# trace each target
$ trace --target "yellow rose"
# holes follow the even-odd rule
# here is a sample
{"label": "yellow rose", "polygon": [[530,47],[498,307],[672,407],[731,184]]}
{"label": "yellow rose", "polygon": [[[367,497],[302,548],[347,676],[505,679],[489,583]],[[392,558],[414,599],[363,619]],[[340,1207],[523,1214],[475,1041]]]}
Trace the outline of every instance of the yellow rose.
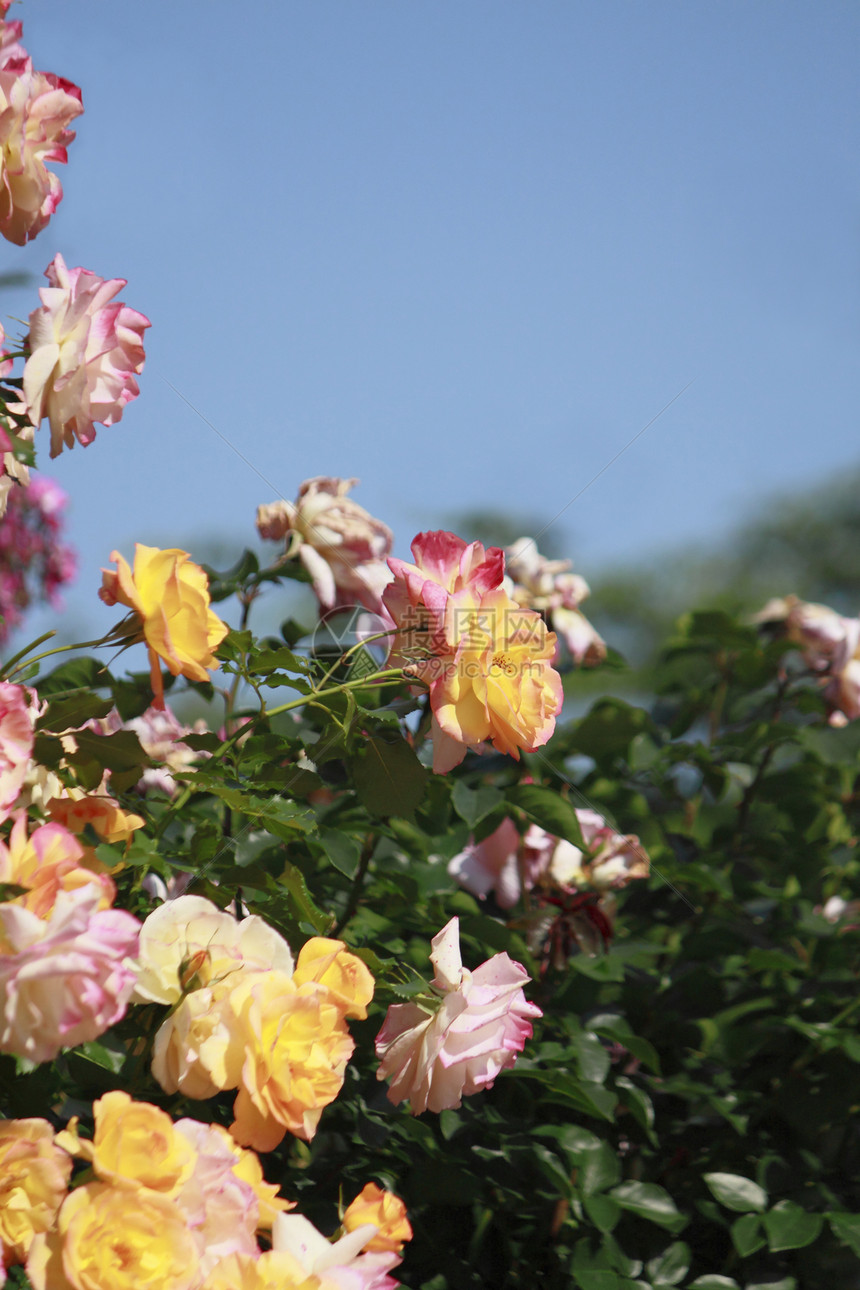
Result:
{"label": "yellow rose", "polygon": [[244,1043],[246,1053],[230,1131],[236,1141],[259,1151],[270,1151],[281,1142],[287,1130],[306,1140],[312,1139],[324,1107],[334,1100],[342,1086],[345,1069],[354,1047],[341,1008],[332,1001],[327,989],[311,981],[301,985],[281,972],[247,974],[233,989],[230,999]]}
{"label": "yellow rose", "polygon": [[149,650],[154,707],[164,709],[163,687],[159,659],[163,661],[174,676],[183,675],[195,681],[207,681],[208,670],[220,666],[213,653],[230,628],[209,608],[210,600],[206,575],[183,550],[148,547],[138,543],[135,549],[134,572],[118,552],[111,552],[111,560],[116,561],[117,571],[104,570],[100,597],[107,605],[124,604],[140,616],[142,633]]}
{"label": "yellow rose", "polygon": [[232,1169],[232,1173],[254,1191],[258,1202],[259,1210],[258,1230],[269,1231],[277,1214],[294,1209],[297,1202],[291,1202],[281,1197],[277,1186],[266,1182],[259,1159],[255,1152],[238,1146],[227,1131],[219,1126],[213,1124],[212,1129],[225,1139],[227,1144],[234,1150],[238,1158]]}
{"label": "yellow rose", "polygon": [[56,1227],[48,1235],[36,1237],[26,1269],[35,1290],[191,1290],[199,1285],[199,1258],[196,1244],[182,1212],[166,1197],[148,1190],[117,1187],[102,1183],[90,1183],[75,1190],[62,1205]]}
{"label": "yellow rose", "polygon": [[88,1154],[97,1177],[107,1182],[130,1182],[173,1197],[193,1174],[198,1156],[188,1140],[177,1132],[170,1116],[150,1103],[133,1101],[127,1093],[116,1090],[103,1095],[94,1105],[94,1137]]}
{"label": "yellow rose", "polygon": [[297,986],[311,980],[325,986],[345,1015],[363,1019],[367,1017],[367,1005],[373,997],[375,983],[370,971],[359,957],[346,951],[345,945],[342,941],[318,937],[314,937],[306,943],[299,954],[293,979]]}
{"label": "yellow rose", "polygon": [[412,1238],[412,1230],[407,1218],[406,1206],[402,1200],[394,1194],[383,1190],[375,1183],[369,1182],[346,1210],[343,1220],[343,1228],[349,1233],[364,1224],[371,1224],[378,1229],[376,1235],[363,1246],[364,1250],[374,1252],[385,1251],[400,1252],[404,1243]]}
{"label": "yellow rose", "polygon": [[195,989],[185,997],[159,1028],[153,1047],[152,1073],[163,1089],[170,1094],[180,1091],[187,1097],[201,1099],[213,1097],[218,1091],[238,1086],[244,1052],[242,1040],[230,1000],[230,983],[222,981],[211,988]]}
{"label": "yellow rose", "polygon": [[286,1252],[266,1251],[258,1257],[246,1254],[231,1254],[220,1261],[205,1280],[201,1290],[318,1290],[321,1286],[320,1279],[314,1275],[308,1275],[299,1262]]}
{"label": "yellow rose", "polygon": [[26,1259],[35,1236],[51,1228],[66,1193],[72,1166],[71,1158],[55,1144],[53,1128],[45,1119],[0,1120],[0,1267],[22,1262]]}

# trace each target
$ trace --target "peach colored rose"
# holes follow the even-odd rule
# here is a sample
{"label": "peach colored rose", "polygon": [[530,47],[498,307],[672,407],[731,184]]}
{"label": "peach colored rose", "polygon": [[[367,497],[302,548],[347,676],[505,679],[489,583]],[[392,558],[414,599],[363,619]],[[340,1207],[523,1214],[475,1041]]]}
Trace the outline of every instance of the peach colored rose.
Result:
{"label": "peach colored rose", "polygon": [[384,561],[391,551],[393,538],[389,528],[346,495],[359,480],[316,476],[302,483],[295,505],[282,500],[258,507],[257,526],[262,537],[275,540],[288,537],[286,558],[297,555],[311,576],[315,593],[323,610],[360,603],[373,612],[379,610],[381,593],[392,577]]}
{"label": "peach colored rose", "polygon": [[231,991],[230,1002],[244,1041],[245,1055],[238,1095],[234,1105],[235,1120],[230,1130],[237,1142],[260,1151],[272,1150],[283,1138],[287,1130],[308,1141],[313,1137],[324,1107],[334,1100],[342,1086],[346,1065],[354,1046],[341,1009],[324,986],[311,982],[299,985],[280,971],[244,974]]}
{"label": "peach colored rose", "polygon": [[172,1010],[157,1032],[153,1047],[152,1074],[167,1093],[181,1092],[187,1097],[202,1099],[214,1096],[218,1091],[237,1087],[240,1081],[245,1049],[231,1004],[233,982],[230,978],[212,986],[191,990]]}
{"label": "peach colored rose", "polygon": [[394,1194],[383,1190],[375,1182],[368,1182],[344,1213],[343,1226],[348,1233],[368,1222],[377,1228],[376,1233],[364,1248],[369,1251],[392,1251],[400,1254],[404,1243],[412,1238],[412,1229],[407,1217],[407,1211],[404,1202]]}
{"label": "peach colored rose", "polygon": [[83,110],[79,88],[64,78],[34,70],[24,50],[8,40],[10,34],[15,39],[21,34],[17,24],[8,24],[5,33],[6,50],[0,66],[0,233],[14,244],[23,245],[45,227],[62,198],[62,186],[59,177],[45,167],[47,162],[66,162],[67,146],[76,135],[68,126]]}
{"label": "peach colored rose", "polygon": [[121,603],[139,615],[143,637],[148,647],[155,708],[164,708],[163,685],[159,661],[163,661],[174,676],[183,675],[195,681],[208,681],[208,670],[220,667],[213,653],[230,629],[211,609],[207,577],[203,570],[191,561],[187,553],[178,549],[162,550],[136,543],[133,573],[119,552],[113,551],[110,558],[117,564],[117,572],[104,570],[100,598],[108,605]]}
{"label": "peach colored rose", "polygon": [[139,924],[130,914],[117,910],[98,910],[100,892],[90,885],[59,893],[47,920],[13,903],[0,904],[0,1050],[41,1062],[53,1059],[62,1047],[71,1047],[95,1038],[123,1016],[135,981],[135,970],[130,960],[137,950]]}
{"label": "peach colored rose", "polygon": [[111,843],[128,841],[136,830],[140,829],[145,823],[144,818],[134,813],[123,811],[116,800],[106,793],[87,793],[79,789],[69,789],[61,796],[52,798],[45,806],[52,819],[77,835],[82,833],[89,824],[104,841]]}
{"label": "peach colored rose", "polygon": [[54,1130],[45,1119],[0,1120],[0,1267],[25,1262],[36,1234],[45,1232],[52,1226],[67,1192],[72,1163],[70,1156],[55,1143]]}
{"label": "peach colored rose", "polygon": [[21,791],[27,772],[34,745],[34,726],[39,713],[34,690],[3,681],[0,685],[0,822],[8,819]]}
{"label": "peach colored rose", "polygon": [[68,269],[59,253],[44,272],[51,286],[39,289],[42,306],[30,314],[29,355],[23,371],[23,393],[31,421],[37,426],[47,416],[51,431],[51,458],[58,456],[64,447],[73,447],[76,439],[85,447],[96,437],[95,422],[111,426],[121,419],[125,406],[139,394],[137,378],[144,365],[143,331],[151,324],[143,315],[114,299],[127,283],[122,279],[105,280],[82,267]]}
{"label": "peach colored rose", "polygon": [[60,1210],[56,1228],[35,1240],[26,1269],[35,1290],[194,1290],[200,1285],[199,1257],[196,1243],[183,1212],[169,1199],[145,1188],[126,1188],[94,1181],[78,1188],[69,1195]]}
{"label": "peach colored rose", "polygon": [[497,954],[472,972],[461,966],[458,923],[456,916],[432,939],[435,976],[431,986],[438,999],[390,1006],[375,1046],[380,1062],[377,1079],[391,1078],[388,1099],[396,1104],[409,1099],[413,1114],[459,1107],[462,1097],[491,1086],[499,1072],[512,1065],[532,1032],[531,1018],[543,1015],[537,1006],[526,1001],[522,988],[529,979],[525,970],[505,953]]}

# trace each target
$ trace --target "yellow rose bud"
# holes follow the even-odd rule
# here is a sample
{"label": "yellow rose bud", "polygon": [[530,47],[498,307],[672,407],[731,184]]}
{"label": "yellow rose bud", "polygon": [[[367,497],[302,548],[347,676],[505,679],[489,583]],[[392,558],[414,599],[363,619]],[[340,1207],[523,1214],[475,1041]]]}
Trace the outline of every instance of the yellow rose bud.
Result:
{"label": "yellow rose bud", "polygon": [[374,979],[366,965],[355,955],[348,952],[343,941],[316,937],[308,941],[299,953],[294,978],[297,985],[312,981],[326,986],[336,1003],[346,1015],[364,1020],[367,1016],[367,1004],[372,1000],[375,984]]}
{"label": "yellow rose bud", "polygon": [[104,577],[99,596],[108,605],[121,603],[137,613],[141,620],[141,631],[149,650],[154,707],[164,709],[163,687],[159,659],[163,661],[174,676],[183,675],[195,681],[208,681],[208,670],[220,666],[213,653],[230,629],[211,609],[207,577],[203,570],[190,560],[188,553],[178,549],[162,550],[136,543],[133,572],[119,552],[113,551],[110,558],[117,563],[117,571],[102,570]]}
{"label": "yellow rose bud", "polygon": [[66,1193],[72,1166],[71,1158],[56,1145],[52,1127],[45,1119],[34,1118],[0,1121],[0,1257],[0,1266],[23,1262],[27,1257],[35,1235],[51,1228]]}
{"label": "yellow rose bud", "polygon": [[372,1224],[378,1229],[376,1235],[364,1245],[363,1249],[373,1252],[389,1251],[399,1253],[404,1243],[413,1237],[404,1202],[394,1194],[383,1190],[371,1181],[353,1201],[344,1214],[343,1225],[345,1231],[350,1232],[365,1224]]}

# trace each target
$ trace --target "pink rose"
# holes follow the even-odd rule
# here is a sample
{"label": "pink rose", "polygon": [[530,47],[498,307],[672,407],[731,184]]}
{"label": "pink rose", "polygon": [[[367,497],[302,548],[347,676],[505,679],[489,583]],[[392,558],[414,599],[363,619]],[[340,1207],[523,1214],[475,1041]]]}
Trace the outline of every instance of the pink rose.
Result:
{"label": "pink rose", "polygon": [[4,24],[3,39],[5,48],[0,65],[0,233],[13,243],[22,246],[44,228],[63,196],[59,177],[46,169],[46,162],[66,162],[66,146],[76,137],[68,125],[83,111],[80,90],[70,82],[52,74],[34,71],[30,60],[17,43],[19,23]]}
{"label": "pink rose", "polygon": [[38,711],[35,693],[23,687],[8,682],[0,683],[0,822],[8,819],[22,789],[34,745],[34,726]]}
{"label": "pink rose", "polygon": [[89,885],[60,893],[47,920],[16,904],[0,904],[0,997],[3,1001],[0,1017],[0,1050],[38,1062],[52,1060],[62,1047],[71,1047],[95,1038],[123,1016],[137,975],[129,959],[137,953],[139,924],[131,914],[116,910],[98,911],[101,890]]}
{"label": "pink rose", "polygon": [[529,979],[525,969],[504,953],[499,953],[472,972],[462,966],[459,945],[459,922],[455,916],[432,941],[435,977],[430,987],[441,999],[391,1005],[376,1041],[376,1055],[381,1059],[377,1079],[391,1078],[388,1099],[396,1104],[408,1098],[413,1114],[459,1107],[462,1097],[492,1086],[497,1074],[512,1065],[532,1032],[531,1018],[542,1016],[541,1009],[526,1000],[522,988]]}
{"label": "pink rose", "polygon": [[113,299],[127,283],[122,279],[105,280],[82,268],[68,269],[59,253],[44,272],[51,285],[39,291],[43,306],[30,314],[30,354],[23,372],[23,392],[34,426],[47,416],[51,429],[51,457],[59,456],[64,444],[71,449],[76,438],[85,446],[95,438],[95,421],[109,426],[120,420],[125,406],[140,393],[136,378],[144,366],[143,330],[151,325],[144,315]]}
{"label": "pink rose", "polygon": [[482,899],[493,889],[500,909],[510,909],[520,897],[520,880],[518,857],[521,839],[513,822],[507,817],[493,833],[477,844],[470,840],[465,850],[453,858],[448,865],[448,873],[457,879],[464,888]]}
{"label": "pink rose", "polygon": [[258,507],[257,528],[262,537],[273,540],[288,538],[286,557],[297,555],[311,576],[314,590],[323,610],[360,603],[373,612],[379,611],[381,594],[391,577],[385,561],[391,550],[393,539],[389,528],[346,495],[359,480],[315,476],[302,484],[295,505],[282,500]]}

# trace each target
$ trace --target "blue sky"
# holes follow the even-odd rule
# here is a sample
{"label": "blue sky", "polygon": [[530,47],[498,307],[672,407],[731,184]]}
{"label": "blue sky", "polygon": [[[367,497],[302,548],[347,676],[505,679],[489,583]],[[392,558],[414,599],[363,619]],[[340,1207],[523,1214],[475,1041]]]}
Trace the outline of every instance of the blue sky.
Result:
{"label": "blue sky", "polygon": [[[401,556],[418,529],[444,526],[454,512],[486,506],[556,521],[580,572],[652,555],[675,543],[714,542],[765,499],[860,463],[858,342],[860,266],[860,10],[855,3],[739,0],[689,4],[634,0],[261,0],[238,7],[219,0],[150,0],[145,6],[94,0],[28,0],[12,6],[35,64],[80,83],[86,107],[62,177],[66,197],[47,229],[25,250],[2,244],[0,268],[41,274],[55,252],[104,276],[128,278],[124,300],[151,317],[141,397],[91,444],[48,462],[44,430],[42,464],[72,494],[71,538],[82,558],[69,609],[97,631],[113,618],[95,599],[100,569],[115,546],[130,557],[135,540],[161,545],[254,544],[254,508],[321,472],[362,478],[356,498],[393,527]],[[36,305],[36,284],[0,296],[0,314],[25,317]],[[665,405],[690,386],[574,504],[568,504]],[[254,465],[249,467],[192,410],[193,406]]]}

